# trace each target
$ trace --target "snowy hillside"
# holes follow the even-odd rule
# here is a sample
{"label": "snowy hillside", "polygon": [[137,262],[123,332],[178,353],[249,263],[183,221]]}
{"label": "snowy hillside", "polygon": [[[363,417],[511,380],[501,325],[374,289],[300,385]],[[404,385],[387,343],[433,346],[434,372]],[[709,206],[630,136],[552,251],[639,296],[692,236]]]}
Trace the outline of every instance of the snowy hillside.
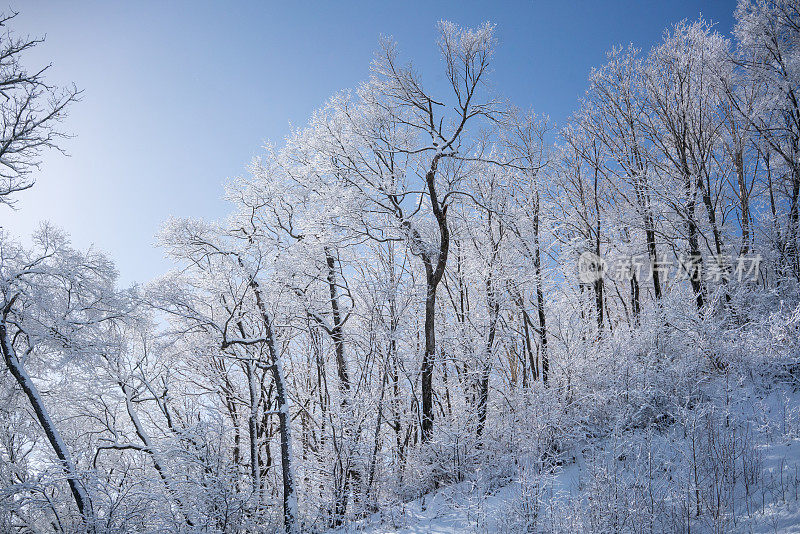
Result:
{"label": "snowy hillside", "polygon": [[[14,30],[16,14],[0,15],[0,396],[0,534],[236,534],[386,532],[657,534],[800,532],[800,0],[738,0],[728,33],[701,17],[680,20],[673,2],[641,2],[671,25],[645,48],[615,46],[588,76],[572,113],[556,126],[544,110],[519,109],[495,86],[559,47],[521,53],[511,70],[499,40],[506,30],[486,21],[470,27],[440,19],[422,62],[389,38],[380,38],[364,81],[335,93],[278,143],[267,145],[225,189],[226,212],[207,219],[182,209],[162,222],[154,241],[171,265],[148,282],[121,288],[115,262],[91,246],[82,251],[55,225],[43,222],[31,236],[15,236],[4,215],[34,184],[42,153],[68,137],[60,126],[83,92],[49,81],[50,69],[24,67],[43,41]],[[203,26],[202,40],[151,40],[163,49],[217,68],[222,86],[208,87],[179,68],[180,89],[161,87],[174,64],[119,84],[184,98],[201,89],[216,91],[188,114],[155,108],[125,153],[134,153],[137,173],[162,133],[182,122],[209,126],[220,148],[235,129],[219,126],[210,111],[253,118],[240,102],[251,73],[261,69],[230,48],[209,59],[193,46],[225,44],[229,37]],[[326,53],[309,39],[263,50],[302,70],[292,52]],[[349,45],[352,30],[373,31],[356,20],[323,23]],[[219,154],[192,148],[192,156],[176,157],[175,170],[190,160],[210,167]],[[188,199],[203,196],[188,173],[175,177]],[[171,190],[153,187],[147,199],[171,205]],[[315,90],[323,76],[313,72],[302,87]],[[516,4],[537,13],[546,1]],[[191,146],[177,134],[164,144]],[[623,2],[618,12],[627,14],[637,2]],[[496,9],[495,3],[474,3],[473,9]],[[615,31],[639,26],[624,20]],[[129,68],[112,53],[108,62]],[[232,22],[248,11],[231,10]]]}
{"label": "snowy hillside", "polygon": [[[667,497],[682,499],[668,490],[670,476],[658,471],[666,470],[678,476],[680,464],[693,470],[692,441],[673,431],[663,435],[636,434],[622,435],[589,445],[560,465],[540,473],[528,462],[520,462],[516,472],[507,477],[497,477],[490,465],[480,468],[466,481],[432,492],[421,498],[386,509],[346,528],[331,531],[336,533],[415,534],[550,532],[664,532],[663,519],[648,514],[648,509],[663,509]],[[684,489],[689,495],[690,509],[680,508],[681,516],[673,517],[670,532],[698,532],[785,533],[800,532],[800,392],[788,385],[781,384],[761,398],[748,387],[729,391],[738,398],[739,410],[726,411],[729,427],[705,428],[706,435],[698,439],[696,456],[707,456],[698,476],[702,492],[699,516],[696,507],[693,478]],[[734,428],[744,430],[737,439]],[[716,405],[712,409],[725,410],[725,405]]]}

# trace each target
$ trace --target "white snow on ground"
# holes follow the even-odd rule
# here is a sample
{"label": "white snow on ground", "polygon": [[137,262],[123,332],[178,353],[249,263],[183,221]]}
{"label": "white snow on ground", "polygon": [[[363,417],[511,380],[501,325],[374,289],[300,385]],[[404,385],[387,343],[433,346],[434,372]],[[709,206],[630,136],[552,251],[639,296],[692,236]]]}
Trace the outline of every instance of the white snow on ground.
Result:
{"label": "white snow on ground", "polygon": [[[752,393],[746,388],[739,389],[740,407],[749,413],[754,425],[759,427],[755,449],[760,459],[761,473],[759,480],[749,499],[742,495],[736,499],[736,519],[727,531],[738,533],[800,533],[800,393],[780,386],[761,399],[746,399]],[[476,472],[471,480],[437,490],[418,499],[378,513],[358,523],[333,531],[337,534],[355,533],[382,534],[436,534],[518,532],[518,518],[527,511],[520,509],[525,489],[524,482],[517,478],[488,491],[483,489],[482,472]],[[544,502],[551,497],[576,499],[586,481],[587,471],[583,455],[578,452],[569,464],[558,468],[546,485]],[[666,440],[657,445],[665,449],[663,457],[680,456],[676,451],[686,448],[688,444]],[[691,532],[710,532],[708,525],[692,518]]]}
{"label": "white snow on ground", "polygon": [[[789,442],[762,446],[764,465],[764,477],[765,487],[762,495],[757,495],[751,502],[752,515],[748,517],[747,512],[737,518],[740,522],[733,531],[744,533],[800,533],[800,503],[798,492],[798,470],[800,470],[800,439],[794,438]],[[743,508],[747,505],[742,503]]]}

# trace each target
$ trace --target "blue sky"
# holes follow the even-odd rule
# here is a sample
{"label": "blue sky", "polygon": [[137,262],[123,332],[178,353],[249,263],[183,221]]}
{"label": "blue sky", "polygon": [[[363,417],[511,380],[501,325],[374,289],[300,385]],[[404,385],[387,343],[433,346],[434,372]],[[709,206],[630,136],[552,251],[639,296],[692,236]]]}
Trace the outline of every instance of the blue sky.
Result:
{"label": "blue sky", "polygon": [[0,225],[18,236],[26,236],[45,218],[69,232],[78,247],[93,246],[108,253],[117,263],[123,284],[148,281],[171,266],[153,245],[155,232],[169,215],[220,218],[229,211],[222,198],[224,180],[239,175],[268,139],[278,144],[292,124],[300,126],[333,92],[352,87],[368,76],[369,65],[380,35],[393,35],[404,57],[412,59],[424,78],[436,83],[441,71],[435,40],[437,20],[447,19],[463,25],[476,25],[487,20],[496,24],[499,42],[492,81],[497,91],[521,107],[531,107],[561,124],[575,108],[585,89],[590,67],[602,64],[606,51],[615,45],[632,43],[645,50],[660,40],[664,29],[681,19],[703,17],[716,23],[719,32],[730,34],[735,1],[555,1],[533,0],[513,2],[177,2],[49,2],[32,0],[10,4],[21,13],[13,24],[17,32],[48,37],[45,43],[26,56],[29,68],[52,62],[51,82],[74,82],[84,91],[82,101],[74,106],[63,127],[75,136],[62,144],[71,156],[47,152],[35,188],[19,195],[16,212],[0,206]]}

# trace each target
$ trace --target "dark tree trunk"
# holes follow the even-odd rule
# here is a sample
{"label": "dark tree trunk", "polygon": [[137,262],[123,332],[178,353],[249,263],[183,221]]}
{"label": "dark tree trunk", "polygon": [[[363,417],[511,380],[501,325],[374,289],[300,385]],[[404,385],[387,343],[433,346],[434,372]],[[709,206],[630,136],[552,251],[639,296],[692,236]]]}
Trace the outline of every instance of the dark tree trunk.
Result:
{"label": "dark tree trunk", "polygon": [[329,332],[334,345],[336,365],[339,382],[339,388],[341,396],[341,405],[344,417],[344,427],[342,431],[342,446],[338,447],[339,455],[348,450],[348,457],[342,462],[348,466],[344,471],[335,505],[334,516],[332,520],[332,526],[340,526],[347,509],[348,494],[350,493],[351,482],[361,480],[361,474],[350,458],[349,453],[353,440],[353,429],[355,422],[351,416],[353,415],[350,394],[351,385],[345,356],[344,323],[341,313],[336,276],[336,259],[328,246],[324,249],[326,260],[327,272],[326,276],[329,289],[332,321],[332,326]]}
{"label": "dark tree trunk", "polygon": [[498,258],[500,244],[499,240],[495,240],[493,232],[493,219],[490,211],[488,218],[488,231],[491,248],[490,263],[485,284],[489,320],[484,360],[479,389],[478,406],[478,414],[477,437],[481,436],[484,430],[487,412],[489,388],[489,382],[492,364],[493,348],[496,335],[500,306],[494,283],[494,264]]}
{"label": "dark tree trunk", "polygon": [[[800,249],[798,249],[798,239],[800,231],[800,210],[798,206],[800,191],[800,164],[795,163],[792,168],[791,177],[791,191],[789,217],[789,230],[787,240],[787,255],[790,261],[791,269],[795,276],[800,280]],[[799,153],[795,150],[795,154]]]}
{"label": "dark tree trunk", "polygon": [[499,313],[499,303],[493,290],[491,278],[489,278],[486,283],[487,287],[487,298],[489,306],[489,325],[486,346],[486,352],[480,381],[478,403],[478,415],[477,436],[480,437],[484,430],[487,412],[490,374],[492,365],[492,356],[497,327],[497,321]]}
{"label": "dark tree trunk", "polygon": [[715,208],[712,201],[710,190],[710,180],[707,176],[703,188],[702,199],[707,212],[708,221],[710,226],[711,227],[715,245],[715,251],[718,257],[722,255],[722,247],[723,249],[722,237],[718,227]]}
{"label": "dark tree trunk", "polygon": [[7,367],[33,407],[36,417],[65,472],[68,484],[74,500],[88,530],[94,532],[94,524],[92,503],[88,494],[77,477],[76,469],[65,443],[45,407],[39,391],[28,374],[22,363],[18,358],[7,330],[5,319],[5,315],[10,308],[10,303],[4,311],[4,315],[0,320],[0,346]]}
{"label": "dark tree trunk", "polygon": [[535,201],[536,203],[535,214],[533,219],[534,241],[534,262],[537,311],[539,326],[538,332],[540,340],[541,368],[541,375],[543,384],[547,385],[549,376],[549,361],[547,339],[546,318],[544,305],[543,276],[541,260],[539,229],[539,196],[537,192]]}
{"label": "dark tree trunk", "polygon": [[257,307],[260,313],[265,333],[266,342],[270,357],[270,368],[275,386],[279,423],[282,470],[284,523],[287,534],[298,534],[300,530],[299,524],[296,488],[295,487],[291,456],[291,441],[290,418],[288,406],[288,399],[281,359],[278,355],[271,317],[263,300],[260,287],[257,281],[254,277],[250,283],[255,295]]}
{"label": "dark tree trunk", "polygon": [[255,375],[255,370],[251,361],[247,361],[245,365],[245,370],[248,383],[248,388],[250,407],[250,411],[248,419],[248,428],[250,452],[251,481],[254,493],[259,494],[262,489],[260,465],[259,428],[258,411],[261,400],[259,396],[258,386]]}
{"label": "dark tree trunk", "polygon": [[635,270],[632,274],[630,281],[631,291],[631,306],[635,324],[639,326],[640,318],[640,291],[638,279]]}
{"label": "dark tree trunk", "polygon": [[134,431],[144,447],[142,450],[150,456],[154,468],[158,474],[164,485],[168,495],[174,500],[184,518],[184,520],[189,527],[193,527],[194,523],[191,518],[188,509],[182,500],[175,492],[166,472],[159,454],[140,420],[134,407],[133,394],[130,387],[125,383],[119,380],[118,384],[122,392],[125,399],[126,410],[131,421],[134,427]]}
{"label": "dark tree trunk", "polygon": [[[598,259],[601,257],[601,219],[599,203],[599,166],[596,161],[592,163],[594,168],[593,193],[594,205],[596,218],[594,232],[595,241],[594,246],[594,253]],[[602,332],[604,323],[604,281],[602,275],[595,280],[594,285],[596,317],[598,332]]]}
{"label": "dark tree trunk", "polygon": [[345,358],[345,351],[343,325],[340,308],[336,280],[335,259],[329,248],[325,247],[327,271],[327,280],[329,287],[330,300],[333,324],[331,331],[331,337],[334,343],[336,356],[337,372],[339,377],[340,387],[343,393],[344,401],[348,401],[348,395],[350,388],[350,381]]}
{"label": "dark tree trunk", "polygon": [[436,293],[438,285],[443,277],[449,251],[450,235],[447,223],[447,206],[442,205],[438,198],[435,183],[435,179],[441,155],[435,155],[432,161],[431,166],[425,178],[432,210],[438,226],[440,239],[437,256],[434,261],[425,252],[423,256],[426,273],[425,329],[425,350],[421,366],[422,422],[422,441],[427,442],[432,434],[434,416],[433,411],[433,364],[436,352],[435,323]]}
{"label": "dark tree trunk", "polygon": [[426,291],[424,331],[425,337],[425,349],[421,366],[422,424],[422,441],[425,442],[430,438],[433,425],[433,401],[432,380],[436,341],[435,336],[435,320],[436,286],[434,282],[431,268],[426,264],[426,277],[427,283]]}
{"label": "dark tree trunk", "polygon": [[634,178],[634,186],[639,207],[642,212],[642,216],[645,233],[646,245],[651,266],[654,294],[656,301],[660,301],[662,294],[661,285],[658,256],[656,243],[654,218],[650,204],[650,198],[644,180],[641,176],[637,175]]}
{"label": "dark tree trunk", "polygon": [[[529,363],[531,371],[531,377],[532,381],[538,380],[538,362],[533,350],[531,338],[529,330],[529,325],[531,321],[530,317],[526,310],[522,307],[524,340],[524,347],[529,360]],[[520,299],[520,305],[524,307],[524,302]]]}
{"label": "dark tree trunk", "polygon": [[690,283],[695,296],[696,304],[699,311],[704,306],[706,293],[705,284],[703,279],[702,258],[699,245],[699,231],[696,219],[696,188],[692,183],[692,178],[688,170],[688,166],[685,165],[685,173],[684,178],[687,197],[686,210],[685,214],[687,227],[689,252],[689,265],[686,266]]}

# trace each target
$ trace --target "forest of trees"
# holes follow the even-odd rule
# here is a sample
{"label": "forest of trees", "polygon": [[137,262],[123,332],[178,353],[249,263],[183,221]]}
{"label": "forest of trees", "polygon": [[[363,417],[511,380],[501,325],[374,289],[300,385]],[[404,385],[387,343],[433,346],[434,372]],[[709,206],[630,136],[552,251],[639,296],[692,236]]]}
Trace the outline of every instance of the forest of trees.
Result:
{"label": "forest of trees", "polygon": [[[800,4],[793,0],[740,0],[731,41],[702,19],[669,27],[652,51],[616,47],[590,75],[585,95],[565,125],[512,105],[492,82],[494,26],[464,28],[449,22],[439,23],[440,73],[417,72],[392,40],[381,41],[367,81],[330,99],[280,144],[267,147],[246,175],[225,184],[231,213],[225,220],[172,219],[165,222],[157,241],[177,267],[146,285],[121,289],[113,261],[98,252],[75,250],[64,232],[45,223],[32,238],[13,235],[15,199],[33,185],[43,150],[58,149],[65,115],[82,94],[75,88],[49,85],[46,71],[25,64],[26,51],[40,42],[15,35],[13,17],[4,17],[0,48],[0,203],[6,223],[0,233],[0,532],[320,532],[385,514],[442,487],[487,476],[508,481],[524,472],[529,531],[658,532],[724,531],[744,510],[732,509],[760,483],[750,436],[759,428],[717,409],[740,400],[731,392],[746,382],[759,391],[800,381]],[[631,458],[629,483],[619,487],[596,475],[578,500],[560,502],[542,483],[590,445],[614,439]],[[692,446],[681,461],[666,461],[664,444],[678,435]]]}

